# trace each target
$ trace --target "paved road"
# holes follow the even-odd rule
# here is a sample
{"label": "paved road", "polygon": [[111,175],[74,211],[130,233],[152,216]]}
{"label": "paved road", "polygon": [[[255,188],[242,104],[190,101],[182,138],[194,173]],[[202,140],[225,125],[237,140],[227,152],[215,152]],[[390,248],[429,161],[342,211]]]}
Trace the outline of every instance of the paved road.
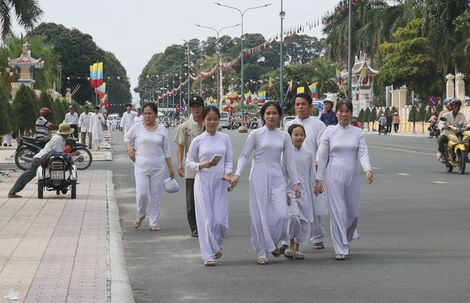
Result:
{"label": "paved road", "polygon": [[[229,196],[230,231],[226,239],[223,257],[215,268],[203,268],[197,240],[190,237],[186,221],[184,191],[172,195],[164,194],[161,215],[161,232],[152,232],[144,227],[136,231],[130,226],[135,213],[134,179],[131,165],[122,146],[120,136],[113,136],[114,159],[113,163],[94,163],[94,169],[112,166],[122,221],[125,253],[133,286],[136,302],[375,302],[470,302],[470,198],[470,172],[463,176],[446,173],[443,166],[434,160],[436,140],[419,137],[367,135],[371,158],[376,173],[374,185],[364,187],[359,227],[362,238],[351,245],[352,257],[343,263],[334,260],[329,237],[324,251],[316,251],[305,247],[306,261],[290,261],[280,257],[267,266],[255,265],[256,256],[250,247],[250,229],[247,197],[248,188],[246,173],[239,185]],[[230,133],[237,158],[247,134]],[[170,137],[174,138],[174,130],[169,130]]]}

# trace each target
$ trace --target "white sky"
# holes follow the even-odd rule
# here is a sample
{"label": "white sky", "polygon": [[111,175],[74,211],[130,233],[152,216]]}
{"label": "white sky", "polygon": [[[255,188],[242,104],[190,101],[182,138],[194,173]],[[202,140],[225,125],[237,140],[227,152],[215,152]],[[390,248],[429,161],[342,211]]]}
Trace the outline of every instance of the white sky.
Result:
{"label": "white sky", "polygon": [[[147,0],[83,0],[79,1],[55,0],[39,0],[39,4],[44,13],[40,21],[62,24],[68,28],[76,28],[83,32],[91,35],[99,47],[114,53],[126,70],[131,83],[131,90],[134,98],[139,98],[132,90],[137,84],[140,73],[153,54],[164,51],[166,47],[172,44],[182,44],[184,39],[196,38],[203,40],[210,36],[216,36],[212,30],[196,27],[194,23],[219,29],[223,27],[241,23],[240,13],[235,10],[215,5],[213,0],[171,0],[167,1]],[[272,3],[269,7],[251,10],[244,15],[244,33],[262,33],[266,39],[274,37],[280,32],[280,16],[281,0],[218,0],[220,3],[236,7],[242,10],[250,7]],[[319,20],[329,11],[335,7],[339,0],[283,0],[285,15],[284,28],[295,27]],[[235,37],[239,37],[241,33],[241,26],[222,31],[221,35],[225,34]],[[321,22],[319,27],[304,33],[321,37]]]}

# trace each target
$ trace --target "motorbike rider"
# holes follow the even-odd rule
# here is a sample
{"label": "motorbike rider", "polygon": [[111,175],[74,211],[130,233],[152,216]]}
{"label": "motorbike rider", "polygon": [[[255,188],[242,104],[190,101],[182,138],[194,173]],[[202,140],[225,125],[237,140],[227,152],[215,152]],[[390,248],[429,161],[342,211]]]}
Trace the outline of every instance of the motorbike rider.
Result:
{"label": "motorbike rider", "polygon": [[463,113],[460,112],[461,107],[462,103],[459,99],[453,99],[449,104],[451,111],[447,112],[442,116],[446,119],[444,125],[441,130],[441,135],[438,139],[438,152],[439,150],[438,157],[443,161],[447,161],[447,157],[445,151],[448,142],[448,138],[449,130],[450,129],[449,125],[455,126],[462,125],[467,125],[468,121]]}
{"label": "motorbike rider", "polygon": [[438,127],[437,126],[438,122],[439,122],[437,112],[433,112],[428,122],[430,123],[428,129],[430,132],[429,136],[432,137],[433,137],[433,129]]}
{"label": "motorbike rider", "polygon": [[51,139],[51,137],[49,131],[52,130],[57,130],[58,128],[56,125],[48,121],[47,118],[50,112],[50,109],[46,107],[42,107],[39,112],[40,116],[38,118],[35,123],[35,138],[39,141],[43,143],[45,143]]}
{"label": "motorbike rider", "polygon": [[[20,198],[22,197],[16,193],[20,192],[36,175],[36,171],[41,164],[42,160],[48,156],[52,152],[64,152],[67,137],[75,131],[69,124],[65,123],[60,123],[58,129],[58,130],[49,142],[34,156],[30,167],[26,170],[20,176],[10,190],[8,194],[8,198]],[[70,155],[74,156],[79,154],[79,152],[75,152]]]}
{"label": "motorbike rider", "polygon": [[334,102],[331,98],[327,97],[323,102],[324,106],[324,110],[319,119],[323,122],[324,122],[326,126],[333,125],[337,125],[338,121],[335,111],[333,109]]}

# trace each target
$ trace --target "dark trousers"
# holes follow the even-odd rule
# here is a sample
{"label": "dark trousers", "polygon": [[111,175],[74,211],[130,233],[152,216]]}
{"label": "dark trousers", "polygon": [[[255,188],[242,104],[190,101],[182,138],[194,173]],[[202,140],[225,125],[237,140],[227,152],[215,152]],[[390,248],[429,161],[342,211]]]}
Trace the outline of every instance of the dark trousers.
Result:
{"label": "dark trousers", "polygon": [[399,128],[399,124],[393,124],[395,133],[397,133]]}
{"label": "dark trousers", "polygon": [[69,125],[74,129],[73,136],[73,137],[77,139],[79,138],[78,135],[78,125],[74,124]]}
{"label": "dark trousers", "polygon": [[445,150],[448,143],[448,139],[446,135],[441,135],[438,139],[438,151],[443,155],[445,154]]}
{"label": "dark trousers", "polygon": [[392,125],[390,124],[389,126],[387,123],[387,132],[390,133],[391,133]]}
{"label": "dark trousers", "polygon": [[90,132],[81,132],[81,142],[82,144],[86,144],[86,137],[88,134],[88,145],[87,145],[90,150],[92,147],[92,133]]}
{"label": "dark trousers", "polygon": [[188,221],[191,231],[193,231],[197,230],[197,226],[196,219],[195,210],[194,189],[194,179],[188,179],[190,178],[186,179],[186,197],[187,215]]}
{"label": "dark trousers", "polygon": [[41,163],[41,159],[39,158],[33,158],[30,168],[29,168],[23,172],[17,180],[10,191],[9,194],[15,194],[24,189],[24,188],[36,175],[36,171],[38,167],[39,167]]}

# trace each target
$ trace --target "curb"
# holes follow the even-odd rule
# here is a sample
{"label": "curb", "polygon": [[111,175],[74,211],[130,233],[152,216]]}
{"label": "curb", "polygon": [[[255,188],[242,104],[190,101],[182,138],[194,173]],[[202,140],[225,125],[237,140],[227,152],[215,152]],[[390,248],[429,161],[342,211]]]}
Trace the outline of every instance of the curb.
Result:
{"label": "curb", "polygon": [[109,261],[110,267],[109,271],[110,293],[110,303],[133,303],[135,302],[126,264],[122,242],[122,232],[120,222],[119,210],[114,195],[114,185],[112,180],[113,176],[112,171],[107,171],[107,193],[108,215],[108,228],[109,236],[108,240],[109,254]]}

